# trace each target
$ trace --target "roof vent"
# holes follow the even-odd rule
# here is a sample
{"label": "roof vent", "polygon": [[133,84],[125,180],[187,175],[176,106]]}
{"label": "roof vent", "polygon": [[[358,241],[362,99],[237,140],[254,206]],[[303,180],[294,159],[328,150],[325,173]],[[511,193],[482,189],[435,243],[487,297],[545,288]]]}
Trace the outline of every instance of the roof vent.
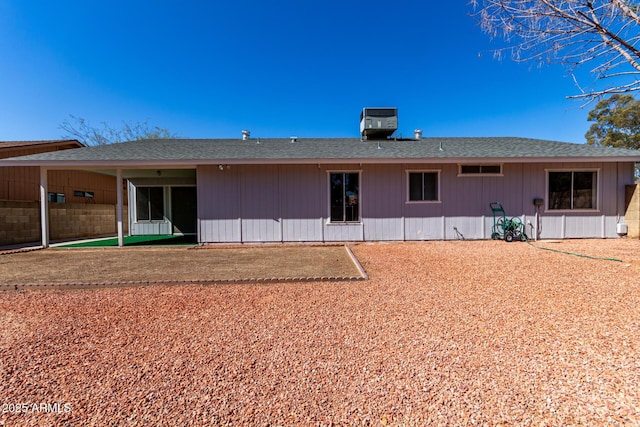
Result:
{"label": "roof vent", "polygon": [[397,129],[398,125],[397,108],[364,108],[360,116],[360,130],[361,136],[367,139],[371,137],[384,139],[392,135]]}
{"label": "roof vent", "polygon": [[242,130],[242,140],[248,140],[250,137],[251,132],[248,130]]}
{"label": "roof vent", "polygon": [[417,140],[421,140],[422,138],[422,130],[420,129],[415,129],[414,132],[414,138]]}
{"label": "roof vent", "polygon": [[298,137],[296,136],[291,136],[290,138],[290,142],[293,143],[299,142],[298,141]]}

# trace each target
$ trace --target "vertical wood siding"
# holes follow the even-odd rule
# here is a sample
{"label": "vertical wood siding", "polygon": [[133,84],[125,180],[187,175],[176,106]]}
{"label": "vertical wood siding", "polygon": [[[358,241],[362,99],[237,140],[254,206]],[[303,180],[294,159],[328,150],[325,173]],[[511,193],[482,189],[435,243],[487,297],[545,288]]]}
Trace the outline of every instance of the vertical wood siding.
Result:
{"label": "vertical wood siding", "polygon": [[240,199],[242,227],[242,242],[277,242],[282,241],[282,219],[280,211],[280,206],[282,195],[282,189],[280,185],[280,167],[276,165],[244,166],[240,173]]}
{"label": "vertical wood siding", "polygon": [[439,240],[443,239],[444,221],[444,217],[440,216],[428,217],[423,217],[405,217],[404,221],[405,227],[404,240]]}
{"label": "vertical wood siding", "polygon": [[[540,238],[601,237],[616,237],[615,224],[624,213],[624,186],[633,183],[633,165],[609,163],[541,163],[537,164],[503,164],[503,176],[458,176],[458,166],[453,164],[357,165],[325,165],[235,166],[223,172],[212,166],[198,167],[198,204],[200,224],[200,241],[205,242],[317,241],[487,239],[491,236],[494,219],[489,204],[495,201],[502,202],[507,217],[520,217],[528,234],[534,237],[537,212],[540,216]],[[533,203],[534,198],[546,199],[546,169],[580,169],[593,168],[599,170],[598,210],[591,212],[560,212],[537,210]],[[361,171],[360,192],[361,224],[332,224],[328,222],[328,171]],[[440,201],[432,203],[407,203],[407,170],[440,170]]]}
{"label": "vertical wood siding", "polygon": [[326,202],[326,191],[322,191],[324,184],[324,172],[319,171],[318,166],[294,165],[282,165],[280,169],[280,185],[282,230],[282,237],[284,241],[295,242],[310,242],[323,240],[322,231]]}
{"label": "vertical wood siding", "polygon": [[241,242],[241,221],[240,200],[241,196],[239,174],[240,166],[221,171],[217,166],[198,166],[197,171],[197,181],[198,213],[200,241],[205,242]]}
{"label": "vertical wood siding", "polygon": [[[48,191],[65,194],[66,203],[116,204],[116,177],[82,171],[62,170],[49,170],[48,175]],[[40,173],[38,167],[0,167],[0,200],[15,200],[34,201],[39,200],[39,191]],[[93,199],[73,196],[75,190],[94,192]]]}
{"label": "vertical wood siding", "polygon": [[363,216],[364,239],[370,241],[403,240],[402,208],[406,199],[405,174],[402,165],[372,165],[365,168],[361,177],[363,190],[361,211]]}
{"label": "vertical wood siding", "polygon": [[131,235],[167,235],[172,234],[171,223],[167,222],[149,222],[145,223],[141,222],[139,223],[135,222],[131,224]]}
{"label": "vertical wood siding", "polygon": [[[115,177],[90,172],[66,170],[62,171],[48,171],[48,184],[49,192],[65,193],[66,203],[116,204],[116,182]],[[17,200],[34,201],[39,200],[39,191],[40,173],[38,167],[29,167],[20,166],[16,167],[0,167],[0,200]],[[29,146],[7,148],[0,150],[0,158],[7,158],[77,148],[75,143],[52,143]],[[94,193],[94,198],[90,200],[74,196],[74,190],[90,191]]]}
{"label": "vertical wood siding", "polygon": [[[117,194],[116,181],[115,177],[111,176],[81,171],[53,170],[48,172],[48,186],[49,192],[64,193],[68,203],[116,204]],[[88,199],[84,197],[78,197],[74,195],[74,191],[83,191],[95,193],[93,199]],[[123,196],[124,200],[127,199],[126,191]]]}

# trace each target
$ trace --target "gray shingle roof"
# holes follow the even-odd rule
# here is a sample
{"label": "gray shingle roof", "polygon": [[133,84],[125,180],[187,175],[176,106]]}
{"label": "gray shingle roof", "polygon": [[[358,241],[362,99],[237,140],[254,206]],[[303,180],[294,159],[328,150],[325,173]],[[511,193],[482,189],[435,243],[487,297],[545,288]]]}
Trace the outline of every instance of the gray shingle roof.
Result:
{"label": "gray shingle roof", "polygon": [[496,160],[511,162],[553,159],[582,160],[611,160],[640,161],[640,152],[635,150],[608,148],[543,140],[508,137],[476,137],[440,138],[436,137],[417,140],[404,140],[362,141],[356,138],[299,138],[297,142],[292,142],[287,138],[242,140],[238,139],[178,139],[138,141],[38,154],[12,159],[11,164],[37,163],[44,165],[59,163],[125,163],[146,162],[196,164],[219,162],[255,162],[273,163],[314,162],[346,160],[363,162],[390,161],[443,160],[469,161]]}

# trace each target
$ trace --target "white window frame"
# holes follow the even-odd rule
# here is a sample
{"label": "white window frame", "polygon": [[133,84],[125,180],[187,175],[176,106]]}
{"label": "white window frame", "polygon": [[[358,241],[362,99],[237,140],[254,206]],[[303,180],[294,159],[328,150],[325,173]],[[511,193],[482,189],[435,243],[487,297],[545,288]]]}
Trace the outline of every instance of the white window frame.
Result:
{"label": "white window frame", "polygon": [[[357,225],[362,224],[363,215],[362,214],[362,170],[326,170],[327,176],[327,197],[328,207],[327,218],[326,225],[336,225],[340,226],[347,225]],[[358,173],[358,221],[331,221],[331,174],[339,174],[337,173],[343,174],[354,173]]]}
{"label": "white window frame", "polygon": [[[139,224],[160,223],[165,223],[169,222],[167,216],[168,209],[170,208],[167,196],[167,186],[163,185],[154,185],[151,184],[147,185],[134,185],[133,198],[133,218],[134,222]],[[147,219],[149,220],[142,220],[138,219],[138,211],[137,213],[138,205],[138,197],[137,192],[138,188],[154,188],[161,187],[163,191],[163,219],[159,220]]]}
{"label": "white window frame", "polygon": [[[405,169],[406,177],[405,175],[406,182],[405,191],[406,189],[405,204],[434,204],[441,203],[441,169]],[[437,200],[410,200],[410,177],[409,179],[411,173],[436,173],[437,177]]]}
{"label": "white window frame", "polygon": [[[504,163],[466,163],[462,164],[458,163],[458,172],[457,177],[479,177],[504,176]],[[481,172],[477,173],[462,173],[462,166],[478,166],[482,168],[484,166],[497,166],[501,169],[499,173],[485,173]]]}
{"label": "white window frame", "polygon": [[[601,177],[600,168],[592,168],[588,167],[586,168],[575,167],[571,168],[553,168],[545,169],[545,212],[554,213],[584,212],[595,213],[600,212],[601,198]],[[595,208],[587,209],[549,209],[549,172],[595,172],[596,174],[596,187]],[[571,193],[573,193],[573,180],[572,185]],[[571,202],[573,205],[573,195],[571,198]]]}

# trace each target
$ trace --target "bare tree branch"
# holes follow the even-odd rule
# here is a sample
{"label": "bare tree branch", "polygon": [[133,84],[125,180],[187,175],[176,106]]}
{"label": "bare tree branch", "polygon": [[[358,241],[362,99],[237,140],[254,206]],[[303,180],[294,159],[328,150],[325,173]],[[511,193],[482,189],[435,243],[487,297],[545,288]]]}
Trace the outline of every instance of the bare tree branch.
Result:
{"label": "bare tree branch", "polygon": [[471,0],[471,4],[484,32],[491,37],[504,39],[510,46],[494,51],[494,56],[500,58],[506,53],[517,62],[531,61],[542,65],[548,63],[559,63],[568,67],[572,75],[575,68],[588,66],[598,80],[617,78],[620,82],[612,83],[605,90],[593,89],[585,90],[579,86],[581,93],[571,98],[595,99],[605,94],[624,93],[640,89],[640,7],[639,0]]}
{"label": "bare tree branch", "polygon": [[172,133],[167,129],[156,126],[149,125],[147,121],[134,123],[123,121],[122,128],[116,128],[108,126],[106,122],[101,122],[99,127],[92,126],[83,118],[70,115],[71,122],[69,119],[63,121],[59,128],[67,133],[62,138],[74,138],[88,146],[93,146],[130,141],[146,139],[150,139],[154,140],[161,139],[177,138],[178,136]]}

